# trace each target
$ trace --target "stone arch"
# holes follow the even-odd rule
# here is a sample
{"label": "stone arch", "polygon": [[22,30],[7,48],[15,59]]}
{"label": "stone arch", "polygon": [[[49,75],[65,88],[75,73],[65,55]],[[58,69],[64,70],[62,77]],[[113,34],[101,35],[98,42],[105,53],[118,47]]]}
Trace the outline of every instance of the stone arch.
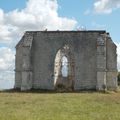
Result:
{"label": "stone arch", "polygon": [[[74,60],[74,56],[70,46],[68,45],[66,45],[57,51],[54,63],[54,86],[56,89],[60,87],[64,88],[65,89],[73,89],[74,85],[74,79],[75,73],[74,75],[75,71],[74,72],[75,68],[74,70],[75,63]],[[62,66],[62,62],[61,62],[63,57],[65,56],[67,58],[68,62],[68,75],[64,77],[63,75],[62,77],[62,72],[61,70]]]}

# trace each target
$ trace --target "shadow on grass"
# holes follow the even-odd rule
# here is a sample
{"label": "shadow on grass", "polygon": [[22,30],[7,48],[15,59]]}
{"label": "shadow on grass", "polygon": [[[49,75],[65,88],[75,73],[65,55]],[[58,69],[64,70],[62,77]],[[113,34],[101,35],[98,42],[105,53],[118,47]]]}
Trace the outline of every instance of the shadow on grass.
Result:
{"label": "shadow on grass", "polygon": [[115,93],[120,92],[118,91],[96,91],[95,89],[91,90],[75,90],[71,91],[63,90],[49,90],[37,89],[33,89],[26,91],[22,91],[19,89],[9,89],[5,90],[1,90],[0,93],[34,93],[47,94],[51,94],[64,93],[99,93],[106,94],[110,94],[114,92]]}

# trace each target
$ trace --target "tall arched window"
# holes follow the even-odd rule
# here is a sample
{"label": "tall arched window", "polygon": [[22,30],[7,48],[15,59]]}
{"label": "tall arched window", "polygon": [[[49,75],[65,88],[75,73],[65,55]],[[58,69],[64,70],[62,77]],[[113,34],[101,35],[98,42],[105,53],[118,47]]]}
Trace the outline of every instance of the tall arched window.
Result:
{"label": "tall arched window", "polygon": [[[64,48],[59,49],[56,54],[55,58],[54,67],[54,83],[55,89],[62,89],[66,88],[67,90],[68,88],[71,89],[69,88],[73,89],[74,85],[74,60],[73,62],[74,58],[74,57],[72,53],[72,49],[69,48],[69,45],[65,45],[65,46],[62,47]],[[61,88],[61,84],[63,87]]]}
{"label": "tall arched window", "polygon": [[63,78],[64,77],[68,77],[68,60],[66,56],[63,56],[61,60],[62,64],[60,65],[62,65],[61,70]]}

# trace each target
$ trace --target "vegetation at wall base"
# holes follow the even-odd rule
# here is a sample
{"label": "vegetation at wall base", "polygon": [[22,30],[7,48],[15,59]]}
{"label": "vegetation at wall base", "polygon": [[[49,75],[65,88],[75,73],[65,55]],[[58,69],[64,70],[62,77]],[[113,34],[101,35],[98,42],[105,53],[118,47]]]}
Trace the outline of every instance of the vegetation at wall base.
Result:
{"label": "vegetation at wall base", "polygon": [[118,72],[118,76],[117,77],[118,81],[118,85],[120,85],[120,72]]}

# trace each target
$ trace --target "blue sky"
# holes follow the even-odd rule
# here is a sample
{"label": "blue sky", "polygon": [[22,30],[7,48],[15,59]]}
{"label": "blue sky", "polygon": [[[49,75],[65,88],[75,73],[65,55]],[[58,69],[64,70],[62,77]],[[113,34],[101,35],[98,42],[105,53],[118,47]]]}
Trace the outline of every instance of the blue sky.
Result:
{"label": "blue sky", "polygon": [[[103,30],[104,29],[109,32],[110,32],[110,33],[112,37],[115,42],[120,42],[120,36],[119,38],[120,30],[120,26],[119,22],[120,18],[120,9],[118,9],[114,11],[110,14],[100,14],[92,13],[93,11],[94,13],[93,6],[95,0],[58,0],[58,2],[60,6],[59,10],[58,11],[60,16],[64,16],[71,17],[75,18],[78,22],[79,26],[80,25],[86,26],[86,29],[98,29],[98,26],[103,26]],[[91,10],[91,13],[88,13],[90,14],[85,15],[85,11],[88,11],[86,10]],[[95,24],[95,25],[93,24],[94,22]]]}
{"label": "blue sky", "polygon": [[27,0],[0,0],[0,8],[1,8],[6,12],[8,12],[15,9],[21,9],[25,7],[26,3]]}
{"label": "blue sky", "polygon": [[[14,74],[13,69],[14,71],[15,56],[14,58],[15,52],[15,46],[20,39],[24,32],[24,31],[29,30],[43,30],[47,28],[49,29],[47,30],[58,30],[56,29],[65,30],[77,30],[77,29],[82,27],[83,26],[88,30],[105,30],[110,33],[111,36],[113,40],[116,44],[117,45],[118,61],[118,68],[120,71],[120,36],[119,38],[120,30],[120,26],[119,22],[120,18],[120,0],[0,0],[0,88],[8,88],[14,85]],[[10,75],[6,76],[5,75],[7,74],[6,73]]]}

